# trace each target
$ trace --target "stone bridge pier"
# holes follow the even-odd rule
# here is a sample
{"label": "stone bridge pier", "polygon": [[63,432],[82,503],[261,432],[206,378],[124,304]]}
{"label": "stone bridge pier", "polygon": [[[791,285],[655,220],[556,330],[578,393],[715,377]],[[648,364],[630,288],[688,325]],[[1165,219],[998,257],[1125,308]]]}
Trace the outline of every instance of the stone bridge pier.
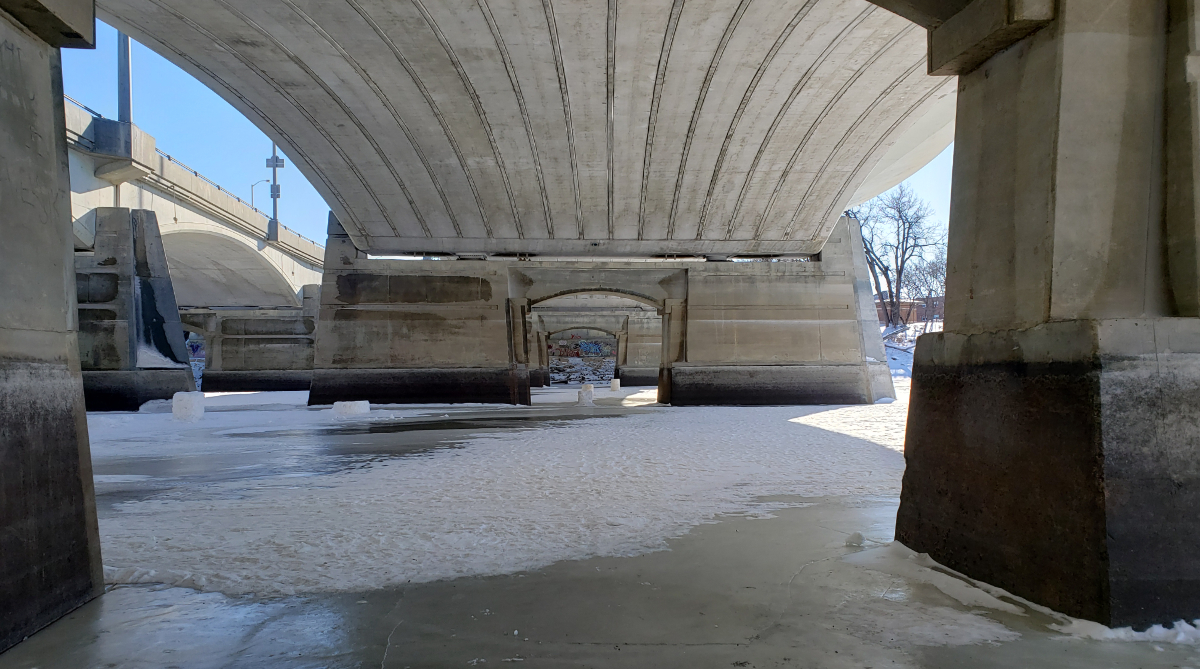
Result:
{"label": "stone bridge pier", "polygon": [[[1200,113],[1197,83],[1200,26],[1194,2],[1145,0],[979,1],[930,23],[930,70],[960,75],[950,225],[945,331],[920,338],[916,351],[897,539],[954,569],[1070,615],[1121,627],[1200,618],[1200,310],[1200,240],[1198,236]],[[947,8],[957,4],[913,1],[898,4]]]}
{"label": "stone bridge pier", "polygon": [[615,295],[651,306],[661,325],[657,378],[660,401],[676,404],[761,404],[866,403],[895,395],[883,354],[858,229],[842,218],[819,256],[793,262],[450,260],[406,260],[371,258],[357,249],[333,219],[327,251],[310,404],[366,399],[375,402],[504,402],[528,405],[531,371],[543,369],[543,339],[532,328],[531,310],[565,296],[583,293]]}

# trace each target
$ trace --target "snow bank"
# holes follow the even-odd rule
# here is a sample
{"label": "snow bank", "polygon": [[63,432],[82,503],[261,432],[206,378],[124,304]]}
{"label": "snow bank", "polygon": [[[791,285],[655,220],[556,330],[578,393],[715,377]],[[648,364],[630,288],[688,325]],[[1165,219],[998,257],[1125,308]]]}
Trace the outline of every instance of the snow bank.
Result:
{"label": "snow bank", "polygon": [[1200,619],[1194,620],[1191,624],[1182,620],[1177,621],[1169,628],[1157,624],[1142,632],[1136,632],[1130,627],[1112,629],[1096,622],[1070,618],[1062,624],[1051,625],[1052,629],[1072,636],[1102,641],[1147,642],[1155,642],[1185,645],[1200,645]]}
{"label": "snow bank", "polygon": [[[604,556],[630,556],[667,548],[666,540],[724,513],[763,515],[799,502],[761,501],[764,496],[898,495],[903,457],[893,449],[857,436],[852,428],[834,432],[790,420],[820,410],[794,407],[706,407],[659,410],[617,418],[574,420],[532,430],[475,438],[456,448],[388,459],[363,468],[310,477],[268,476],[201,486],[177,486],[146,500],[121,503],[100,524],[108,577],[114,582],[163,582],[225,592],[266,594],[369,590],[412,582],[536,569],[560,560]],[[126,414],[127,423],[94,430],[93,451],[100,460],[116,452],[154,453],[222,449],[245,443],[191,430],[182,445],[152,441],[167,434],[163,428],[131,447],[125,439],[140,422],[160,420],[161,416]],[[220,417],[244,423],[244,434],[256,419],[289,426],[290,436],[253,439],[253,448],[297,449],[297,432],[329,413],[299,410],[229,413]],[[896,404],[860,409],[887,411]]]}

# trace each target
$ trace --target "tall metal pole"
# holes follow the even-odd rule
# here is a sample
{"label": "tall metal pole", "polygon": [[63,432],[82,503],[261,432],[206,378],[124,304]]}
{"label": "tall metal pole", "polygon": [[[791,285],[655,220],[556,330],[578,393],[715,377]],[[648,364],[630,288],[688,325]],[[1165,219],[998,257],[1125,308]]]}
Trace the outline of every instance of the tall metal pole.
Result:
{"label": "tall metal pole", "polygon": [[277,146],[274,142],[272,145],[272,156],[266,160],[267,165],[272,171],[271,197],[272,201],[272,216],[268,224],[267,241],[279,241],[278,230],[279,225],[278,218],[278,203],[280,196],[280,187],[278,183],[278,169],[284,167],[284,160],[278,156]]}
{"label": "tall metal pole", "polygon": [[131,60],[131,42],[130,37],[118,31],[117,35],[118,45],[118,121],[124,123],[132,123],[132,83]]}

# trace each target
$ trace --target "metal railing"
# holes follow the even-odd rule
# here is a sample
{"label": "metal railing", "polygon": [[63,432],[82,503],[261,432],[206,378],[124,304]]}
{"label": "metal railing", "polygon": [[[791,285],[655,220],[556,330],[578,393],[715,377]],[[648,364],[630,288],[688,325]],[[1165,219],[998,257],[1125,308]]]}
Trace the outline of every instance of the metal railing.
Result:
{"label": "metal railing", "polygon": [[73,104],[94,117],[99,118],[105,118],[103,115],[69,96],[64,95],[65,100]]}
{"label": "metal railing", "polygon": [[[241,198],[177,159],[156,147],[157,154],[213,187],[218,191],[234,199],[238,202],[250,208],[255,212],[265,217],[269,217],[266,213],[251,205]],[[64,99],[96,118],[105,119],[103,115],[71,97],[64,94]],[[280,223],[280,227],[289,231],[298,237],[315,245],[320,246],[317,242]]]}

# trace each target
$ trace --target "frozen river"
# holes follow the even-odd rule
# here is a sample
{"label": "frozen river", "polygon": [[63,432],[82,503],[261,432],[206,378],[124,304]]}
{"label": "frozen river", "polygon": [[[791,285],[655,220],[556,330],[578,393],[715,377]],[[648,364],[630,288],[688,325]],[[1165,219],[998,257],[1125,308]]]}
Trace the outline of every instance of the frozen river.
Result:
{"label": "frozen river", "polygon": [[933,669],[1147,667],[1200,669],[1199,634],[1188,624],[1141,634],[1075,621],[952,573],[892,542],[901,479],[908,378],[898,377],[898,402],[868,406],[674,408],[655,405],[653,389],[597,390],[595,408],[575,407],[576,388],[536,389],[534,407],[487,405],[374,406],[368,415],[340,418],[327,408],[308,408],[305,393],[227,394],[207,397],[208,411],[197,423],[174,422],[166,404],[138,413],[90,414],[89,424],[108,593],[0,656],[0,669],[302,667],[315,668],[490,666],[511,661],[526,667],[919,667]]}

